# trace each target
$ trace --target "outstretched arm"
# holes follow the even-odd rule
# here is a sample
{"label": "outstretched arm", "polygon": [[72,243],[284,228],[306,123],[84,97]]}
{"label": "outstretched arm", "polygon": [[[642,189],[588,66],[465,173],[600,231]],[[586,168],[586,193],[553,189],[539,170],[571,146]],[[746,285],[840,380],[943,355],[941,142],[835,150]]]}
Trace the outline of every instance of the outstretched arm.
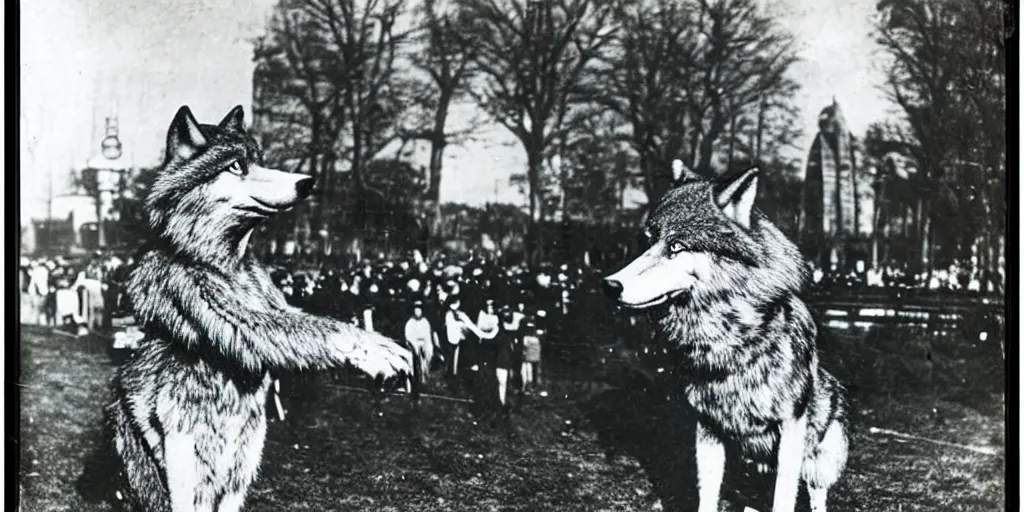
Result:
{"label": "outstretched arm", "polygon": [[221,276],[172,263],[161,268],[153,269],[147,279],[133,279],[129,291],[139,317],[145,327],[154,327],[191,346],[214,351],[250,370],[259,371],[270,368],[300,370],[312,368],[324,369],[350,363],[368,374],[388,376],[411,369],[411,354],[389,338],[332,319],[307,314],[287,306],[271,294],[280,292],[263,287],[257,278],[247,282],[229,281]]}
{"label": "outstretched arm", "polygon": [[463,325],[472,332],[478,337],[482,339],[490,339],[494,337],[493,335],[486,333],[482,330],[462,311],[458,311],[457,314]]}

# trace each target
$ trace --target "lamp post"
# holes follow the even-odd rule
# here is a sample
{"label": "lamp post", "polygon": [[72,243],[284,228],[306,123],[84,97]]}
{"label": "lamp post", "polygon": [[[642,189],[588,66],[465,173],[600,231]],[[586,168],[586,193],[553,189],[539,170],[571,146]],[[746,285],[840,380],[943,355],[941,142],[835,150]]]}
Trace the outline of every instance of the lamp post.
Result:
{"label": "lamp post", "polygon": [[107,244],[106,220],[112,219],[113,196],[119,185],[121,176],[127,170],[121,157],[123,156],[122,145],[118,137],[118,125],[116,117],[107,117],[106,122],[106,134],[101,143],[101,153],[88,161],[86,171],[94,176],[89,180],[90,190],[95,196],[96,200],[97,226],[97,248],[104,248]]}

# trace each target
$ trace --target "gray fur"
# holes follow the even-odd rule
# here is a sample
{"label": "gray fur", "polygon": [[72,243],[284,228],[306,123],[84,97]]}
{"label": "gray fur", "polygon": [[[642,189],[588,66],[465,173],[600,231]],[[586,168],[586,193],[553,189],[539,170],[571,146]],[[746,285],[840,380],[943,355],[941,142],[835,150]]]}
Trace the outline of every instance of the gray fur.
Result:
{"label": "gray fur", "polygon": [[[411,374],[411,355],[394,341],[341,322],[303,313],[292,307],[245,248],[252,230],[269,215],[303,198],[301,176],[260,168],[262,155],[254,140],[242,130],[242,108],[237,107],[218,125],[199,125],[184,106],[169,129],[167,157],[146,201],[153,234],[129,279],[127,291],[146,336],[135,356],[120,369],[113,385],[114,399],[107,409],[114,447],[124,467],[120,473],[122,505],[131,510],[150,511],[216,510],[230,512],[239,510],[260,466],[266,427],[265,403],[272,370],[318,370],[350,364],[372,375]],[[248,171],[231,175],[233,162]]]}
{"label": "gray fur", "polygon": [[[806,438],[800,472],[812,495],[812,510],[824,512],[824,496],[845,467],[847,452],[847,410],[842,384],[819,366],[816,343],[817,330],[810,313],[798,295],[807,280],[808,270],[797,248],[763,214],[740,200],[756,192],[756,171],[714,181],[688,175],[652,209],[646,228],[652,248],[638,259],[644,261],[636,269],[632,264],[608,279],[617,283],[610,293],[633,297],[633,304],[658,304],[656,336],[678,349],[682,363],[678,371],[681,392],[695,410],[701,427],[712,441],[736,447],[743,456],[778,467],[780,428],[806,417]],[[634,291],[655,277],[680,273],[695,276],[680,290],[651,285],[652,292],[671,299],[664,304]],[[712,510],[711,504],[703,503],[701,510]],[[697,270],[694,262],[708,262]]]}

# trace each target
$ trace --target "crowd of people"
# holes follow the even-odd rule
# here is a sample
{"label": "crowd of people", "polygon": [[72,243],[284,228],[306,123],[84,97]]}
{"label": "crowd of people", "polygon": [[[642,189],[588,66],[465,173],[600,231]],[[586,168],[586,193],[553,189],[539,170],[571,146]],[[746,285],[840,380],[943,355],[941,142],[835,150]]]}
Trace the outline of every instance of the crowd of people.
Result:
{"label": "crowd of people", "polygon": [[830,290],[839,287],[866,289],[874,288],[924,290],[972,294],[1002,294],[1005,286],[1005,272],[1002,267],[996,272],[980,269],[975,262],[964,264],[954,262],[947,267],[914,273],[904,265],[893,264],[867,268],[861,261],[848,273],[839,272],[834,264],[828,271],[818,267],[812,267],[812,287]]}
{"label": "crowd of people", "polygon": [[544,266],[530,272],[523,266],[501,266],[492,259],[473,256],[463,261],[450,261],[443,257],[430,262],[416,252],[407,259],[364,261],[343,266],[331,266],[314,271],[296,271],[281,267],[272,270],[271,277],[291,303],[307,311],[348,321],[365,329],[380,332],[400,341],[414,353],[414,374],[407,389],[415,398],[424,387],[439,380],[468,385],[479,405],[492,409],[494,413],[508,414],[510,388],[524,395],[542,392],[542,347],[558,332],[559,319],[568,314],[581,291],[593,290],[599,279],[598,274],[568,265]]}
{"label": "crowd of people", "polygon": [[[315,267],[285,260],[269,268],[272,280],[292,304],[314,314],[330,316],[388,336],[405,345],[414,355],[414,371],[406,390],[416,397],[436,383],[467,385],[478,404],[487,405],[491,411],[508,414],[510,391],[522,394],[543,393],[543,348],[553,341],[565,342],[562,326],[580,324],[567,316],[593,309],[587,298],[597,296],[600,280],[608,272],[585,265],[544,265],[531,269],[523,265],[502,265],[492,258],[472,254],[467,258],[451,259],[441,255],[430,261],[414,250],[405,257],[328,263]],[[131,307],[123,287],[133,263],[131,256],[100,252],[77,258],[51,257],[21,258],[20,288],[22,293],[21,323],[73,327],[82,333],[111,326],[115,318],[131,315]],[[988,273],[963,265],[915,275],[898,266],[866,269],[861,262],[849,274],[812,268],[812,286],[819,289],[870,288],[937,290],[959,293],[1003,293],[1004,274]],[[136,328],[129,336],[118,333],[125,342],[114,348],[130,348],[143,337]]]}
{"label": "crowd of people", "polygon": [[131,258],[123,259],[117,255],[98,252],[91,255],[77,258],[63,257],[20,257],[19,285],[22,299],[20,311],[21,323],[51,326],[73,326],[85,330],[109,327],[114,316],[120,311],[128,309],[128,305],[124,298],[122,283],[126,281],[132,262]]}
{"label": "crowd of people", "polygon": [[[542,348],[559,331],[557,319],[566,315],[583,289],[595,293],[601,274],[587,267],[543,265],[532,271],[522,265],[502,266],[492,259],[477,256],[456,260],[441,256],[430,262],[414,251],[407,258],[366,260],[345,264],[336,262],[316,268],[300,267],[291,262],[269,267],[271,277],[290,303],[312,313],[329,316],[390,336],[414,352],[415,370],[406,390],[417,397],[426,388],[441,381],[468,387],[479,404],[493,405],[494,411],[508,413],[510,389],[526,395],[543,393]],[[133,262],[132,256],[98,252],[80,257],[21,257],[21,323],[78,329],[79,334],[112,326],[116,319],[132,314],[124,286]],[[142,333],[135,329],[131,341],[139,342]],[[133,348],[131,343],[114,348]]]}

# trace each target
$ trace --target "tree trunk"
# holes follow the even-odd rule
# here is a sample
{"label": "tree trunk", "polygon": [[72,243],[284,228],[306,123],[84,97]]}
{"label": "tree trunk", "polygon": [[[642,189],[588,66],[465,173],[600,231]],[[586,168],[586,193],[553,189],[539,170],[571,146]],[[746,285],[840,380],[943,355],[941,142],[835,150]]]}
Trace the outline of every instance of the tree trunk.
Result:
{"label": "tree trunk", "polygon": [[[651,163],[647,151],[639,151],[639,164],[644,176],[643,184],[645,193],[648,200],[648,204],[652,204],[657,199],[657,195],[655,182],[656,178],[654,173],[651,167]],[[623,182],[623,189],[625,188]]]}
{"label": "tree trunk", "polygon": [[360,241],[360,247],[365,239],[368,226],[367,201],[362,172],[363,159],[362,151],[363,139],[358,122],[354,124],[353,131],[351,169],[351,192],[353,196],[353,228],[354,234]]}
{"label": "tree trunk", "polygon": [[672,185],[671,167],[666,160],[666,159],[652,151],[646,151],[641,154],[641,165],[644,170],[645,175],[644,184],[649,206],[654,206]]}
{"label": "tree trunk", "polygon": [[526,241],[526,252],[531,265],[538,263],[539,255],[535,252],[541,247],[540,232],[540,216],[541,212],[540,181],[543,163],[540,149],[536,147],[527,148],[528,156],[528,168],[529,220]]}
{"label": "tree trunk", "polygon": [[431,142],[431,148],[429,168],[427,199],[433,203],[433,218],[430,228],[430,235],[435,238],[441,226],[441,212],[440,189],[442,174],[444,152],[447,142],[445,130],[447,117],[454,87],[447,87],[442,86],[437,110],[435,111]]}
{"label": "tree trunk", "polygon": [[918,198],[916,209],[916,224],[918,235],[918,240],[920,251],[919,256],[919,260],[922,270],[929,268],[929,252],[928,233],[930,225],[927,218],[927,214],[925,210],[925,202],[923,198]]}
{"label": "tree trunk", "polygon": [[429,184],[427,194],[427,199],[431,202],[433,209],[431,223],[429,229],[430,233],[430,237],[440,242],[439,234],[442,222],[441,213],[440,187],[443,159],[445,147],[445,142],[442,135],[442,139],[435,138],[431,143],[431,150],[429,166]]}
{"label": "tree trunk", "polygon": [[334,204],[334,158],[325,154],[321,161],[321,168],[320,173],[323,184],[321,188],[322,192],[318,199],[320,214],[320,222],[319,227],[326,234],[322,241],[325,245],[325,247],[331,245],[333,220],[331,214],[330,205]]}
{"label": "tree trunk", "polygon": [[885,191],[885,184],[884,180],[879,180],[877,192],[875,199],[873,202],[874,210],[874,214],[872,234],[872,268],[878,268],[879,260],[879,249],[880,239],[883,235],[885,223],[884,215],[885,213],[883,199]]}
{"label": "tree trunk", "polygon": [[729,141],[727,161],[726,171],[727,173],[732,172],[734,157],[736,135],[737,117],[734,113],[731,117],[729,129]]}
{"label": "tree trunk", "polygon": [[755,149],[755,165],[761,165],[761,157],[764,133],[764,125],[766,113],[766,105],[763,99],[759,102]]}
{"label": "tree trunk", "polygon": [[694,171],[703,172],[708,176],[712,176],[715,174],[711,168],[711,163],[714,153],[714,144],[724,128],[724,120],[712,122],[712,128],[704,135],[699,144],[699,155],[697,169]]}

